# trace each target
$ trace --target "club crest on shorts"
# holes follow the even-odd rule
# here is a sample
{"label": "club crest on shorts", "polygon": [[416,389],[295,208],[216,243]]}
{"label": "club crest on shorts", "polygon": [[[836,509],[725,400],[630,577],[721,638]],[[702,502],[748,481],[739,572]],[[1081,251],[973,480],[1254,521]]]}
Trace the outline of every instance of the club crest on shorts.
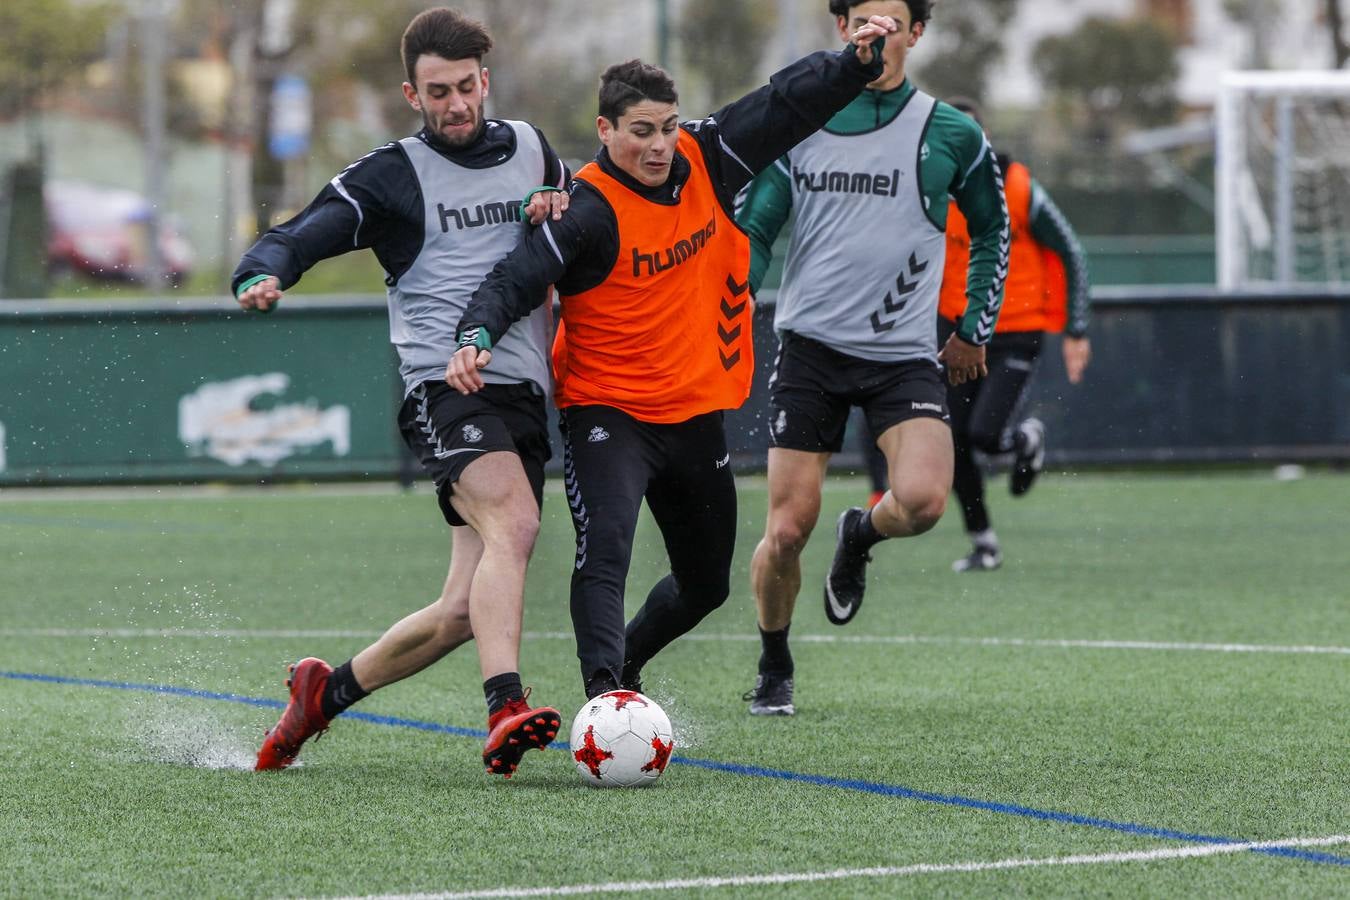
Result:
{"label": "club crest on shorts", "polygon": [[462,435],[465,441],[472,444],[480,442],[484,436],[484,432],[479,428],[472,424],[466,424],[462,429]]}
{"label": "club crest on shorts", "polygon": [[610,435],[602,426],[595,426],[590,430],[588,437],[588,442],[596,443],[605,441],[609,439]]}
{"label": "club crest on shorts", "polygon": [[781,436],[785,430],[787,425],[787,419],[786,410],[780,410],[773,423],[772,429],[775,434]]}

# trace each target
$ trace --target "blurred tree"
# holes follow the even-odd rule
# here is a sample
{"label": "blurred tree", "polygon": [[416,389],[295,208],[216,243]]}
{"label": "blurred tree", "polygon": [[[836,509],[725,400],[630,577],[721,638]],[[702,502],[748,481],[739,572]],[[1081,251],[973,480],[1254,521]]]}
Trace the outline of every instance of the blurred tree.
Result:
{"label": "blurred tree", "polygon": [[1340,0],[1324,0],[1326,9],[1326,19],[1332,43],[1334,67],[1338,69],[1345,67],[1350,60],[1350,50],[1343,32],[1343,17],[1340,7]]}
{"label": "blurred tree", "polygon": [[[20,117],[40,109],[48,92],[78,78],[101,53],[109,10],[105,5],[81,5],[78,14],[70,0],[5,0],[0,5],[0,118]],[[8,167],[0,166],[0,229],[5,235],[0,247],[0,297],[45,297],[47,285],[46,259],[47,227],[43,195],[45,164],[41,129],[30,124],[28,158]]]}
{"label": "blurred tree", "polygon": [[47,91],[81,74],[84,67],[101,56],[104,35],[110,18],[110,6],[100,3],[90,4],[68,0],[5,0],[0,5],[0,117],[20,115],[38,107]]}
{"label": "blurred tree", "polygon": [[[494,48],[484,60],[491,78],[488,115],[530,121],[543,131],[556,151],[565,157],[590,157],[596,142],[594,126],[596,78],[598,72],[576,64],[578,41],[587,41],[586,35],[577,35],[563,45],[538,40],[550,21],[564,22],[569,10],[551,0],[534,0],[528,16],[521,16],[517,8],[492,2],[460,2],[455,5],[483,23],[493,38]],[[324,80],[358,80],[370,86],[395,138],[411,132],[421,124],[418,116],[404,100],[398,87],[406,78],[399,52],[400,38],[409,21],[427,5],[416,0],[400,0],[374,10],[358,2],[343,25],[349,42],[342,53],[326,53],[320,64]]]}
{"label": "blurred tree", "polygon": [[925,91],[941,99],[959,95],[984,101],[990,71],[1002,60],[1006,26],[1017,11],[1017,0],[964,0],[960,3],[937,3],[925,35],[917,47],[919,61],[914,75]]}
{"label": "blurred tree", "polygon": [[[494,39],[494,50],[488,61],[492,80],[492,97],[489,107],[489,115],[529,121],[541,129],[557,152],[566,159],[589,160],[598,145],[596,126],[598,77],[603,67],[626,56],[605,57],[611,52],[594,31],[577,28],[571,22],[578,14],[578,3],[532,0],[529,16],[522,16],[514,6],[490,0],[481,0],[477,13]],[[541,33],[568,33],[565,41],[540,40]]]}
{"label": "blurred tree", "polygon": [[686,0],[681,9],[677,30],[687,77],[677,80],[688,81],[697,76],[706,95],[703,105],[687,110],[694,115],[702,115],[735,99],[758,84],[757,73],[765,42],[771,31],[773,8],[758,3],[727,3],[722,0]]}
{"label": "blurred tree", "polygon": [[[1278,25],[1283,14],[1281,0],[1223,0],[1223,10],[1229,18],[1245,27],[1248,37],[1247,58],[1241,63],[1241,67],[1255,69],[1267,69],[1270,65],[1268,47],[1270,34]],[[1339,0],[1330,0],[1334,3]]]}
{"label": "blurred tree", "polygon": [[1159,125],[1173,120],[1177,110],[1175,87],[1180,72],[1176,40],[1169,30],[1150,20],[1124,20],[1090,17],[1072,32],[1044,38],[1036,44],[1034,64],[1046,87],[1066,103],[1070,118],[1086,125],[1094,140],[1108,140],[1131,127]]}

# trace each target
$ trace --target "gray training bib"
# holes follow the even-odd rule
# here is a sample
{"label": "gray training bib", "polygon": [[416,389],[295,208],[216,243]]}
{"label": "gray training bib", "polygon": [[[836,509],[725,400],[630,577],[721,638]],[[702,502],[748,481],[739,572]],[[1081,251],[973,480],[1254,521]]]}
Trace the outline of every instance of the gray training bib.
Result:
{"label": "gray training bib", "polygon": [[[496,263],[517,245],[529,224],[520,219],[520,202],[529,191],[545,183],[543,149],[534,128],[525,122],[508,121],[488,125],[513,128],[516,136],[516,151],[499,165],[484,169],[465,168],[441,155],[415,136],[398,141],[412,166],[422,191],[424,210],[424,243],[414,263],[388,291],[391,341],[397,347],[406,394],[424,380],[444,380],[445,369],[455,348],[455,330],[472,294]],[[515,325],[493,349],[492,365],[480,373],[488,383],[533,382],[546,394],[551,390],[549,359],[551,308],[545,302],[525,320]]]}
{"label": "gray training bib", "polygon": [[930,96],[916,91],[897,117],[876,131],[846,135],[819,130],[793,149],[786,158],[795,218],[775,315],[775,328],[807,336],[850,356],[881,361],[936,359],[936,311],[945,258],[946,236],[926,215],[918,170],[923,136],[937,102]]}

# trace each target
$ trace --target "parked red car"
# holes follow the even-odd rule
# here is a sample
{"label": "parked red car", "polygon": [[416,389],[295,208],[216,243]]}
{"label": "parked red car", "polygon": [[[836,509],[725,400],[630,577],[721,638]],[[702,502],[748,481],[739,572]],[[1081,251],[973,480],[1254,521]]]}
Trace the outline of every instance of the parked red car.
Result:
{"label": "parked red car", "polygon": [[[150,209],[148,201],[136,192],[75,181],[49,180],[44,184],[44,198],[48,222],[48,265],[54,271],[69,270],[102,280],[145,283],[148,277],[149,261],[148,220]],[[161,219],[159,244],[167,281],[180,284],[192,271],[195,253],[171,215]]]}

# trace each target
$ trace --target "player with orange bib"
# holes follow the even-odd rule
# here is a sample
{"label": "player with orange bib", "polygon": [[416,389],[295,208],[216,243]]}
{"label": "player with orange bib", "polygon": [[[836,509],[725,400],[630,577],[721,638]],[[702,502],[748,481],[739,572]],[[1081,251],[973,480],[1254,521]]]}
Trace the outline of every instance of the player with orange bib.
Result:
{"label": "player with orange bib", "polygon": [[[1010,220],[1011,238],[1004,304],[987,351],[987,378],[947,388],[955,451],[953,487],[961,506],[965,528],[973,546],[969,554],[953,562],[955,572],[990,571],[1002,565],[1002,551],[985,503],[984,478],[976,452],[989,456],[1014,453],[1009,489],[1014,496],[1025,495],[1043,468],[1045,451],[1045,429],[1040,419],[1029,417],[1013,425],[1048,332],[1062,332],[1063,359],[1069,383],[1078,384],[1090,359],[1088,274],[1085,254],[1071,225],[1025,165],[1000,155]],[[965,218],[953,202],[948,210],[946,263],[939,299],[939,340],[952,333],[964,307],[970,242]],[[953,100],[951,104],[979,121],[979,110],[971,100]]]}
{"label": "player with orange bib", "polygon": [[[824,124],[878,75],[880,64],[871,46],[896,27],[890,18],[876,16],[853,32],[853,42],[839,53],[815,53],[776,73],[767,85],[702,120],[680,123],[676,88],[665,71],[635,60],[609,67],[601,78],[597,129],[603,149],[577,173],[567,214],[528,236],[481,284],[460,321],[460,347],[447,370],[447,382],[467,394],[479,389],[494,347],[511,325],[538,305],[539,289],[553,283],[561,296],[562,319],[553,348],[556,402],[561,410],[565,483],[577,538],[570,605],[587,697],[618,688],[639,690],[643,665],[723,603],[729,594],[736,521],[736,496],[722,414],[743,404],[749,393],[753,371],[748,239],[733,220],[734,196],[754,175]],[[662,534],[672,568],[625,627],[624,590],[640,507],[644,498]]]}

